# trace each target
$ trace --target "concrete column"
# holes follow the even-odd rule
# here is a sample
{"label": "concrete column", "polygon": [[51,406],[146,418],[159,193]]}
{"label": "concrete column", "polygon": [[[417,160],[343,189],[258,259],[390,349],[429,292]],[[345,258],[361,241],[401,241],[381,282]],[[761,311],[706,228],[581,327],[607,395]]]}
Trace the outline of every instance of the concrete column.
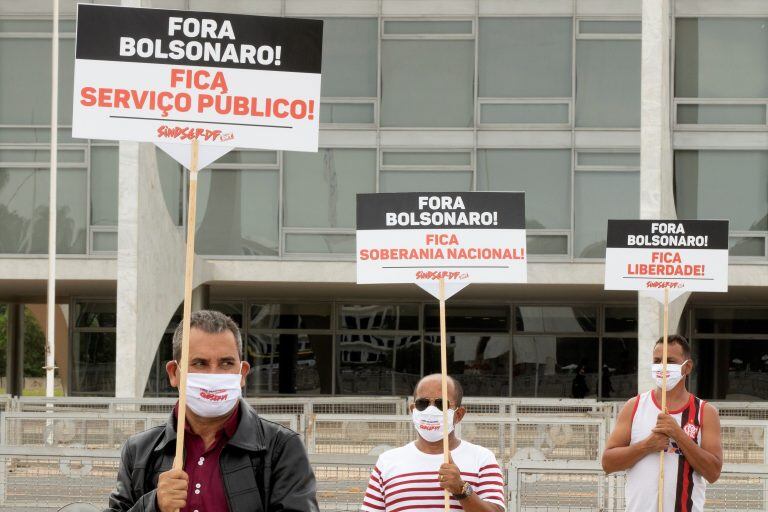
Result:
{"label": "concrete column", "polygon": [[[673,190],[673,173],[671,141],[671,123],[672,93],[670,87],[670,37],[671,13],[670,0],[643,0],[642,9],[641,110],[641,158],[640,205],[641,219],[676,218]],[[652,353],[655,342],[662,334],[663,322],[663,306],[640,291],[638,299],[638,391],[642,392],[654,386],[648,366],[652,361]],[[689,294],[685,294],[670,305],[669,318],[670,332],[677,332],[682,313]]]}
{"label": "concrete column", "polygon": [[210,302],[210,287],[207,285],[200,285],[192,290],[192,305],[191,309],[193,312],[209,308]]}
{"label": "concrete column", "polygon": [[7,349],[6,378],[6,393],[15,396],[21,395],[24,387],[24,304],[11,303],[7,305],[7,327],[6,331]]}

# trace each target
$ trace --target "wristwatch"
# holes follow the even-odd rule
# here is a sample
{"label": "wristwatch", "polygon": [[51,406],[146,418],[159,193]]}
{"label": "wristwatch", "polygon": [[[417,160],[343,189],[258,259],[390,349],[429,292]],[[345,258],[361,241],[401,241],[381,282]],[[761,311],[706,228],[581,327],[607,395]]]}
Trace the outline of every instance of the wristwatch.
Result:
{"label": "wristwatch", "polygon": [[463,500],[467,498],[472,495],[474,491],[471,485],[467,482],[465,482],[460,493],[456,494],[453,494],[453,498],[457,500]]}

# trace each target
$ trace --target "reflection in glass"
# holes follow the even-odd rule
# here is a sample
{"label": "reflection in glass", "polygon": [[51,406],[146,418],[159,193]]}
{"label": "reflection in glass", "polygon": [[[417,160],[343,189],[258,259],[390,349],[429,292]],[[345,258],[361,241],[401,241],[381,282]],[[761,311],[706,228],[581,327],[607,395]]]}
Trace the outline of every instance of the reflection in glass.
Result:
{"label": "reflection in glass", "polygon": [[[446,325],[448,331],[459,332],[509,332],[509,307],[504,305],[446,305]],[[425,316],[424,323],[426,331],[438,332],[440,328],[439,319],[439,307],[434,304],[426,304],[425,309]]]}
{"label": "reflection in glass", "polygon": [[329,329],[331,321],[331,311],[332,305],[328,303],[307,303],[303,304],[252,304],[251,309],[250,329]]}
{"label": "reflection in glass", "polygon": [[76,394],[113,395],[115,390],[116,358],[116,335],[113,331],[108,333],[100,332],[91,332],[85,333],[75,332],[72,341],[73,360],[72,377],[72,386],[71,393]]}
{"label": "reflection in glass", "polygon": [[741,401],[764,400],[768,399],[768,339],[760,340],[704,340],[696,338],[693,344],[693,359],[696,365],[691,378],[691,388],[700,398],[709,399]]}
{"label": "reflection in glass", "polygon": [[[637,394],[637,378],[638,370],[637,351],[638,343],[636,338],[603,338],[603,365],[601,374],[602,390],[601,400],[629,398]],[[649,367],[642,363],[638,371],[644,371]]]}
{"label": "reflection in glass", "polygon": [[419,309],[416,304],[355,305],[347,304],[341,306],[339,325],[340,329],[355,330],[417,330]]}
{"label": "reflection in glass", "polygon": [[763,334],[768,333],[768,308],[695,308],[695,333],[701,333]]}
{"label": "reflection in glass", "polygon": [[420,366],[421,340],[420,336],[403,336],[344,334],[338,336],[338,355],[337,394],[385,395],[408,395],[412,393],[415,385],[420,377]]}
{"label": "reflection in glass", "polygon": [[598,362],[598,345],[597,338],[572,338],[542,335],[544,336],[513,336],[513,370],[512,396],[569,398],[578,397],[594,398],[597,394]]}
{"label": "reflection in glass", "polygon": [[246,358],[253,367],[246,380],[246,388],[249,396],[256,396],[264,394],[332,394],[332,336],[323,334],[249,334],[246,346]]}
{"label": "reflection in glass", "polygon": [[89,327],[94,328],[99,327],[103,328],[116,327],[116,304],[113,302],[76,302],[75,307],[74,318],[76,327]]}
{"label": "reflection in glass", "polygon": [[[448,334],[447,341],[448,363],[448,373],[463,385],[465,396],[490,396],[501,397],[508,396],[509,388],[509,335]],[[424,354],[424,374],[440,373],[440,335],[429,335],[425,337]]]}
{"label": "reflection in glass", "polygon": [[228,316],[242,329],[243,325],[243,304],[239,302],[214,302],[209,305],[208,309],[218,311]]}
{"label": "reflection in glass", "polygon": [[516,324],[518,330],[529,332],[555,332],[566,333],[597,332],[597,309],[593,307],[547,306],[521,306],[516,311],[517,319]]}

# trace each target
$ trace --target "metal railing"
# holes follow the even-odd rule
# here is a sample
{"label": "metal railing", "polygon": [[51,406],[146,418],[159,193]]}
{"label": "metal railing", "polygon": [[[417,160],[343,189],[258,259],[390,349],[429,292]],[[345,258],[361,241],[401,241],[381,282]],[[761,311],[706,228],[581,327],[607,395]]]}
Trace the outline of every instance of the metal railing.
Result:
{"label": "metal railing", "polygon": [[[560,462],[528,461],[514,461],[509,465],[508,476],[509,512],[625,512],[624,473],[605,475],[599,463],[590,461],[564,461]],[[723,469],[720,479],[707,487],[705,510],[724,512],[755,512],[768,510],[768,465],[736,465],[726,464]]]}
{"label": "metal railing", "polygon": [[502,415],[506,414],[539,416],[548,415],[609,418],[613,412],[613,402],[598,402],[593,399],[568,399],[546,398],[508,398],[464,397],[462,404],[470,414]]}

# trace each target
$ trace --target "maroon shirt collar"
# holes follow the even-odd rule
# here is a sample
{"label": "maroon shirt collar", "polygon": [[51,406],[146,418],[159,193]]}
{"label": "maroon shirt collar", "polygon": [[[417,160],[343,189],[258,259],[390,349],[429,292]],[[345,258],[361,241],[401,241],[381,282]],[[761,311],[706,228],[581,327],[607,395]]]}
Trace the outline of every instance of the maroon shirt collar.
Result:
{"label": "maroon shirt collar", "polygon": [[[228,439],[233,437],[238,428],[241,414],[239,401],[237,402],[232,413],[223,426],[221,430],[217,434],[217,438],[221,433],[225,434]],[[177,429],[178,407],[178,400],[173,409],[174,429]],[[188,420],[185,423],[185,432],[189,433],[193,433]]]}

